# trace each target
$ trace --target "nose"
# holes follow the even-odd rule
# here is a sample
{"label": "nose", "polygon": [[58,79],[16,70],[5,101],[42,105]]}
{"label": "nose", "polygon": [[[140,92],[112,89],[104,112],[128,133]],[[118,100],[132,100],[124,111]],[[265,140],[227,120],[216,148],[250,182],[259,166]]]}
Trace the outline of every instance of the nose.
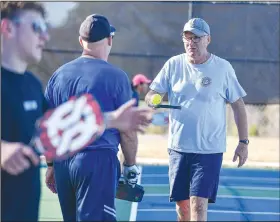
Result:
{"label": "nose", "polygon": [[50,36],[48,32],[43,32],[45,33],[40,34],[40,38],[46,42],[50,40]]}
{"label": "nose", "polygon": [[191,46],[191,47],[195,45],[195,44],[192,40],[189,42],[189,46]]}

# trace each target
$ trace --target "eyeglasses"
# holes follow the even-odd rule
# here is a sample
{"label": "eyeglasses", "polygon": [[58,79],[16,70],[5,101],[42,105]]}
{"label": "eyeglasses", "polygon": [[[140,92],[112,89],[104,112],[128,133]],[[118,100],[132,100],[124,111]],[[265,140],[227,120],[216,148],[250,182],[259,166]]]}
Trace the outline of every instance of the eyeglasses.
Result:
{"label": "eyeglasses", "polygon": [[[40,34],[38,35],[43,35],[48,34],[49,28],[50,27],[48,23],[41,21],[32,21],[31,23],[32,29],[34,32]],[[18,19],[15,19],[13,20],[16,24],[25,23],[26,21]]]}
{"label": "eyeglasses", "polygon": [[200,40],[204,37],[208,35],[205,35],[200,37],[196,36],[186,38],[183,32],[181,35],[182,36],[182,40],[184,43],[188,43],[192,41],[192,42],[196,43],[200,42]]}
{"label": "eyeglasses", "polygon": [[196,43],[200,42],[201,38],[205,36],[200,37],[196,36],[195,36],[188,38],[187,38],[184,36],[182,36],[182,39],[184,43],[188,43],[192,41],[192,42]]}

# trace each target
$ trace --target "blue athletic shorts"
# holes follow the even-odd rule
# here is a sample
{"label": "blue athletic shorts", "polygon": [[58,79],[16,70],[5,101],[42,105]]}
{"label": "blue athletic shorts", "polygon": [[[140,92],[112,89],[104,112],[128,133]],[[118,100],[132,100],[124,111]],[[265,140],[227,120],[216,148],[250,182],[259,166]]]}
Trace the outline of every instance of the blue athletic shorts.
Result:
{"label": "blue athletic shorts", "polygon": [[54,163],[54,167],[55,177],[59,200],[64,221],[116,221],[115,199],[117,186],[120,175],[120,164],[115,151],[108,149],[101,149],[97,150],[85,150],[66,160],[57,162]]}
{"label": "blue athletic shorts", "polygon": [[183,200],[188,200],[191,196],[195,196],[204,198],[208,198],[208,203],[215,203],[218,189],[219,179],[223,156],[223,153],[207,154],[203,154],[187,153],[179,152],[168,148],[169,158],[169,172],[170,194],[170,202],[175,202]]}

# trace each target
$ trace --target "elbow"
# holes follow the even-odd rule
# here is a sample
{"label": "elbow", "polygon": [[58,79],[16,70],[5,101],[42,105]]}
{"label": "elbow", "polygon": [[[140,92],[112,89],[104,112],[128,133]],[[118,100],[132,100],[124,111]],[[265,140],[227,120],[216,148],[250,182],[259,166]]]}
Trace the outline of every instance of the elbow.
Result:
{"label": "elbow", "polygon": [[232,108],[234,112],[245,111],[245,104],[242,98],[239,99],[235,102],[231,104]]}

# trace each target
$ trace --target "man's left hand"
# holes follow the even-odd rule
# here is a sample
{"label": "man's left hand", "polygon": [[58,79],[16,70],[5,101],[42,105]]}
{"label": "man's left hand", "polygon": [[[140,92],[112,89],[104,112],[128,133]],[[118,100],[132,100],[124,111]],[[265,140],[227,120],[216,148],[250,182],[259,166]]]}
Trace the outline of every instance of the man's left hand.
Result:
{"label": "man's left hand", "polygon": [[240,143],[239,143],[235,151],[235,154],[233,158],[233,162],[234,162],[239,158],[238,168],[239,167],[240,167],[244,165],[247,160],[248,156],[248,145]]}

